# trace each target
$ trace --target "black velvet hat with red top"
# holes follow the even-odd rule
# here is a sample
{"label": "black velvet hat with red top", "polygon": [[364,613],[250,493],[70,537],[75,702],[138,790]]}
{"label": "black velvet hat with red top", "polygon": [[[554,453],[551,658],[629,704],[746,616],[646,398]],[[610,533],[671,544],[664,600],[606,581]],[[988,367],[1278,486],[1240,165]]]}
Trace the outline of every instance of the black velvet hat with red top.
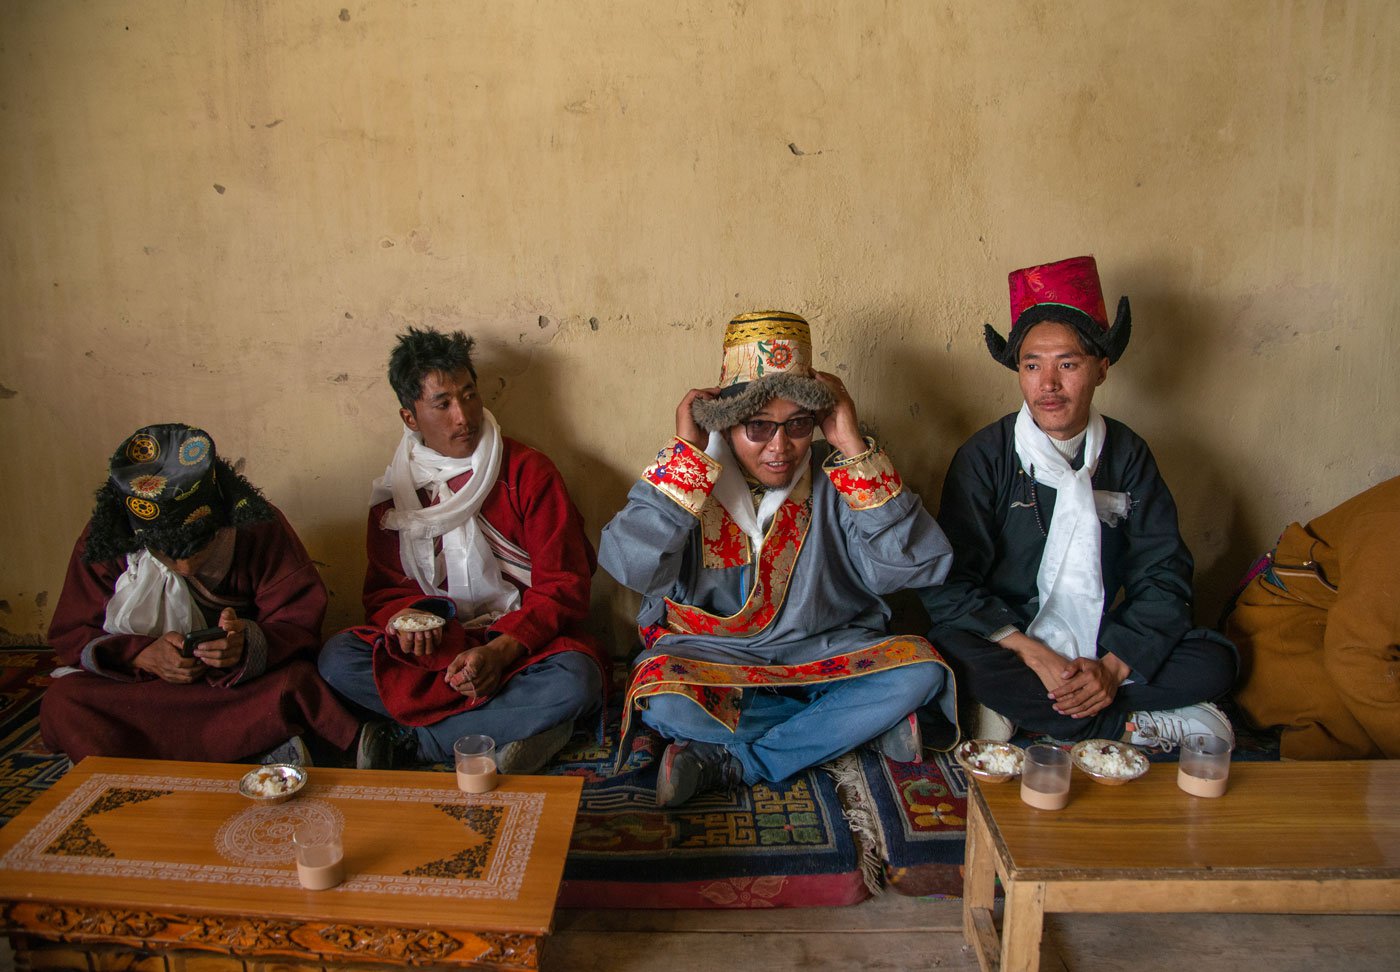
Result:
{"label": "black velvet hat with red top", "polygon": [[83,559],[92,562],[111,560],[142,548],[155,549],[176,560],[188,557],[204,547],[221,527],[245,525],[272,519],[275,511],[252,485],[216,455],[213,439],[203,430],[177,423],[144,426],[126,439],[110,459],[108,480],[99,488]]}
{"label": "black velvet hat with red top", "polygon": [[1120,297],[1114,324],[1110,328],[1095,260],[1092,256],[1080,256],[1042,265],[1012,271],[1009,276],[1012,327],[1007,338],[1003,338],[988,324],[983,327],[986,344],[994,359],[1013,370],[1017,370],[1019,347],[1027,332],[1037,323],[1054,321],[1073,327],[1095,354],[1115,363],[1126,348],[1131,334],[1131,315],[1128,297]]}

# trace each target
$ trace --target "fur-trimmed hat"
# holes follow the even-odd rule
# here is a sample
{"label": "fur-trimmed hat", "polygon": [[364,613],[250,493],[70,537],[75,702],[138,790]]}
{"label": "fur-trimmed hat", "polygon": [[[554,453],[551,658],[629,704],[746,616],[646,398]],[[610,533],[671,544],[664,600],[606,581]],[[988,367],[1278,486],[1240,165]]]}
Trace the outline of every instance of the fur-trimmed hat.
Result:
{"label": "fur-trimmed hat", "polygon": [[1027,332],[1037,323],[1052,320],[1073,327],[1097,354],[1114,364],[1126,348],[1131,334],[1131,315],[1128,297],[1120,297],[1114,326],[1108,326],[1103,295],[1094,256],[1080,256],[1042,265],[1012,271],[1008,278],[1010,293],[1012,329],[1004,340],[989,324],[983,326],[987,346],[994,359],[1013,370],[1017,369],[1019,348]]}
{"label": "fur-trimmed hat", "polygon": [[818,413],[834,407],[835,399],[829,388],[813,376],[810,329],[807,321],[799,315],[781,311],[760,311],[738,315],[726,326],[719,396],[713,400],[695,399],[692,404],[692,414],[698,424],[707,431],[722,431],[746,420],[775,398],[783,398]]}
{"label": "fur-trimmed hat", "polygon": [[253,486],[216,455],[212,438],[203,430],[177,423],[144,426],[127,438],[110,458],[108,479],[97,491],[84,558],[90,562],[108,561],[143,548],[155,549],[175,559],[187,558],[205,546],[221,527],[246,525],[273,519],[276,512]]}

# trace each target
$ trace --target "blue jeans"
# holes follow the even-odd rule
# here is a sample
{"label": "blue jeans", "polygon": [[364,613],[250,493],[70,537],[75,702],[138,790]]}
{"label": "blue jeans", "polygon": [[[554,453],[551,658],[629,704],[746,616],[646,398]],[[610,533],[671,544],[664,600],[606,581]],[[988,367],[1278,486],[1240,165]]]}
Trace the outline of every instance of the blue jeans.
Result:
{"label": "blue jeans", "polygon": [[947,672],[935,664],[917,664],[860,677],[777,689],[744,689],[741,696],[739,727],[732,733],[690,698],[672,693],[649,696],[640,717],[649,726],[670,739],[698,741],[723,745],[742,763],[745,782],[778,781],[843,754],[894,727],[905,716],[931,701],[944,688]]}
{"label": "blue jeans", "polygon": [[[430,762],[451,761],[453,743],[463,735],[484,734],[493,738],[498,746],[533,736],[566,722],[570,722],[596,708],[601,695],[601,678],[596,664],[582,652],[568,651],[555,654],[520,671],[488,702],[473,709],[451,715],[431,725],[414,727],[420,759]],[[372,646],[348,631],[340,633],[327,642],[317,661],[321,675],[339,695],[380,717],[392,719],[379,696],[372,673]]]}

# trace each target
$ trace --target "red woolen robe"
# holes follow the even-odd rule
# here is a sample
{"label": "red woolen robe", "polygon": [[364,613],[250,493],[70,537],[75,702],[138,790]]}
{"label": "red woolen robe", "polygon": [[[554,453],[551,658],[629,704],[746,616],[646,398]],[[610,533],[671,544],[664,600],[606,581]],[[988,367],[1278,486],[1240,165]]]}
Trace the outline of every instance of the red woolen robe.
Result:
{"label": "red woolen robe", "polygon": [[233,607],[239,618],[255,622],[264,636],[246,635],[244,657],[234,669],[208,669],[202,682],[171,684],[132,667],[132,661],[155,638],[143,635],[111,635],[103,630],[107,602],[126,567],[126,559],[88,564],[81,557],[89,534],[86,528],[74,549],[48,638],[61,664],[83,669],[55,679],[41,702],[40,724],[44,743],[77,761],[90,754],[147,758],[233,762],[251,760],[298,734],[312,733],[343,749],[352,743],[359,724],[321,680],[314,665],[328,595],[313,563],[280,511],[273,520],[238,528],[229,573],[206,596],[190,585],[207,623],[214,625],[223,607]]}
{"label": "red woolen robe", "polygon": [[[399,611],[416,606],[448,618],[456,613],[451,599],[426,593],[402,570],[399,533],[381,527],[383,517],[392,507],[392,499],[370,508],[367,530],[368,564],[363,594],[368,626],[353,629],[357,636],[374,646],[373,669],[377,689],[388,712],[403,725],[430,725],[450,715],[485,704],[492,696],[466,697],[445,683],[443,672],[460,652],[487,642],[499,634],[512,635],[526,647],[526,653],[503,674],[500,685],[531,664],[563,651],[582,651],[598,665],[606,686],[607,660],[596,641],[582,629],[589,613],[591,576],[596,566],[595,551],[585,535],[581,518],[556,467],[543,453],[503,436],[503,455],[497,481],[478,514],[530,558],[531,581],[528,587],[504,575],[521,590],[521,606],[494,621],[488,629],[467,629],[454,619],[447,622],[437,652],[417,657],[403,652],[384,636],[385,624]],[[448,481],[454,492],[466,484],[471,472]],[[420,502],[431,505],[427,491],[419,490]]]}

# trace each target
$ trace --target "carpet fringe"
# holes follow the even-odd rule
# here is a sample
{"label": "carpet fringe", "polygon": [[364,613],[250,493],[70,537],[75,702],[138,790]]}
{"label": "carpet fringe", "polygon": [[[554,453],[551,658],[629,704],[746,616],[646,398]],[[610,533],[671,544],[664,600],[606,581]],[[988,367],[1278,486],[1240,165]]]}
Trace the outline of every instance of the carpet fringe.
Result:
{"label": "carpet fringe", "polygon": [[842,808],[843,818],[850,828],[857,848],[863,883],[873,897],[884,893],[883,865],[886,855],[873,798],[860,766],[859,757],[854,753],[848,753],[823,765],[822,769],[833,779]]}

